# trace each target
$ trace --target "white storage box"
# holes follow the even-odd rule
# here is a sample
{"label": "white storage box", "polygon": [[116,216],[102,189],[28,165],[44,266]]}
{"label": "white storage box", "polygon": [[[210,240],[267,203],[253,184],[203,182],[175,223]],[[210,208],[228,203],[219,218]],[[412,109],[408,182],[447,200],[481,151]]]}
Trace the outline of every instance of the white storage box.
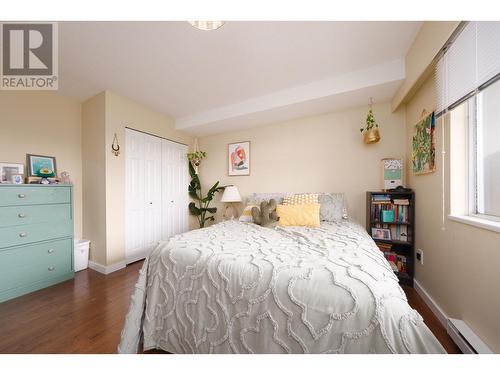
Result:
{"label": "white storage box", "polygon": [[74,271],[76,272],[88,268],[89,254],[90,241],[86,240],[74,240]]}

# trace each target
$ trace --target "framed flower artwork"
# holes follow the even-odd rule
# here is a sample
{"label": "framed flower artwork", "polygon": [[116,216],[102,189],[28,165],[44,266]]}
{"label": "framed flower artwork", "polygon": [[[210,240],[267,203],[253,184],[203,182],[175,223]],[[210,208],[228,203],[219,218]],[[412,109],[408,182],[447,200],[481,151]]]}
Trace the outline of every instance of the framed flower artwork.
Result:
{"label": "framed flower artwork", "polygon": [[233,143],[228,144],[228,176],[246,176],[250,175],[250,141],[241,142]]}

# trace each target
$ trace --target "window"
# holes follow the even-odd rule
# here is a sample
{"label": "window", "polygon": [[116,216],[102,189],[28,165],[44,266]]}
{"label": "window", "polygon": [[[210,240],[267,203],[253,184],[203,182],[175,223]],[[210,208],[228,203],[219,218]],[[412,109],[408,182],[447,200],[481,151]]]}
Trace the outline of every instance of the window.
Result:
{"label": "window", "polygon": [[484,227],[491,230],[500,231],[500,22],[469,22],[463,24],[460,30],[454,38],[444,49],[436,65],[436,77],[438,117],[444,116],[444,123],[449,124],[449,167],[450,219],[456,220]]}
{"label": "window", "polygon": [[475,150],[475,200],[473,213],[483,215],[495,217],[500,219],[500,82],[499,80],[482,91],[477,96],[477,113],[475,139],[476,145]]}

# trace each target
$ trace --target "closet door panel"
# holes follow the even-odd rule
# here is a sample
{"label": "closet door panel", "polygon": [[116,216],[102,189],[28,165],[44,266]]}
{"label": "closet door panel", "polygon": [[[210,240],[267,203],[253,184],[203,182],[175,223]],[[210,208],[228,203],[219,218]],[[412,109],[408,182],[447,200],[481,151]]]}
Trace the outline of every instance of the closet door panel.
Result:
{"label": "closet door panel", "polygon": [[163,145],[163,203],[164,211],[162,215],[163,219],[163,239],[167,239],[172,236],[188,230],[188,195],[187,188],[189,183],[188,178],[188,166],[186,156],[187,150],[187,146],[164,140]]}
{"label": "closet door panel", "polygon": [[161,178],[162,170],[162,139],[148,135],[144,135],[145,153],[144,158],[145,162],[144,175],[145,197],[144,206],[145,218],[144,222],[145,228],[145,251],[149,252],[154,249],[161,238],[162,214],[162,182]]}
{"label": "closet door panel", "polygon": [[145,227],[144,224],[144,203],[145,199],[144,182],[144,157],[145,149],[142,134],[127,130],[126,135],[126,204],[126,236],[125,240],[126,244],[126,259],[133,258],[142,252],[144,248]]}

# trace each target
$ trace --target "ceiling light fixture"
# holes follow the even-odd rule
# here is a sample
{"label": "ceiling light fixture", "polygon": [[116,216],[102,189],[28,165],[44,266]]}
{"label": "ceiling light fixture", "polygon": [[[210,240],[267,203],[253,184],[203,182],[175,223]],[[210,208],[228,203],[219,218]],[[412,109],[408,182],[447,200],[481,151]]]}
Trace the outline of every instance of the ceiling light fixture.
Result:
{"label": "ceiling light fixture", "polygon": [[225,22],[223,21],[188,21],[192,26],[200,30],[208,31],[215,30],[223,26]]}

